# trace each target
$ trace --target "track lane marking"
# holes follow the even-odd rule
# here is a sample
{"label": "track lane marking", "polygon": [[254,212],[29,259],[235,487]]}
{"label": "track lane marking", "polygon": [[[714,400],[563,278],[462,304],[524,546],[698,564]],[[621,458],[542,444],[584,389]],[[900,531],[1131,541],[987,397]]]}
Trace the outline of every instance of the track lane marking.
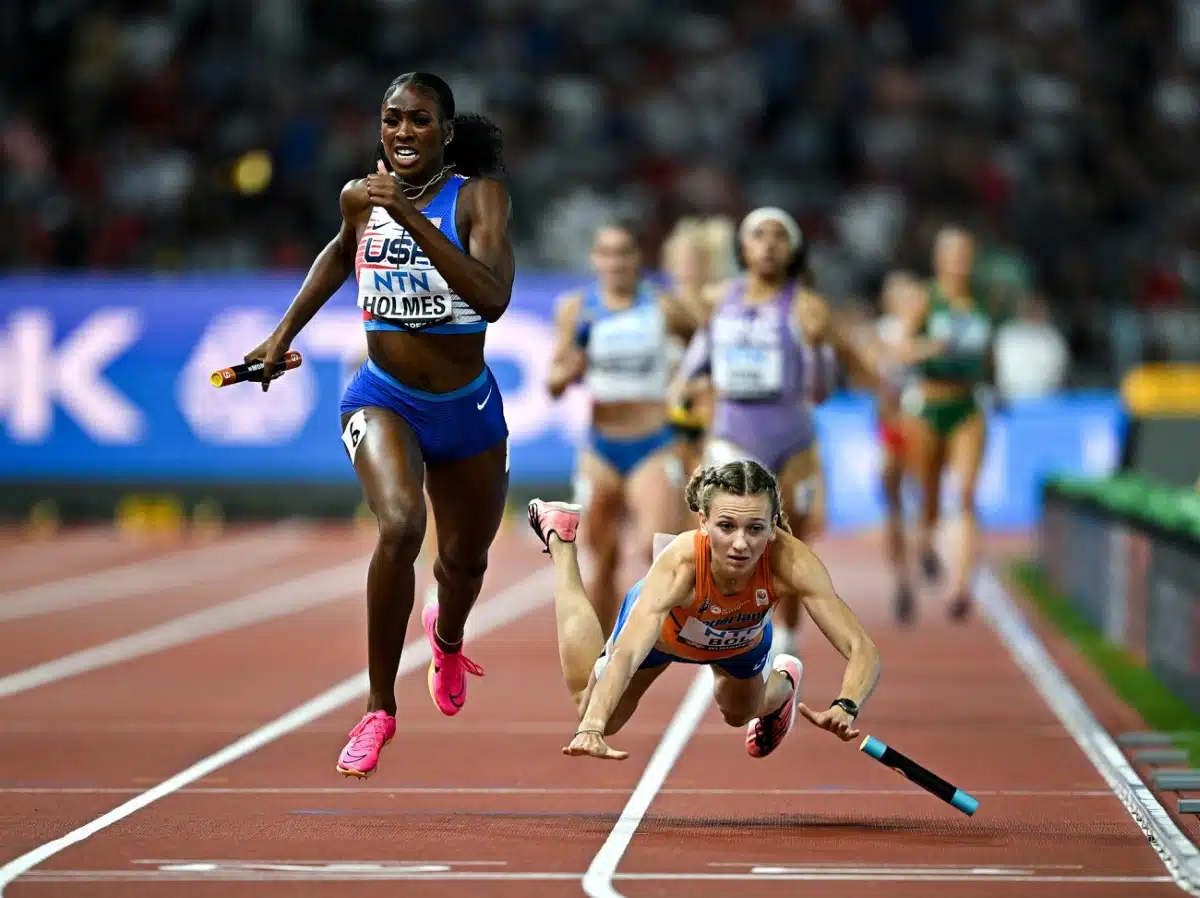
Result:
{"label": "track lane marking", "polygon": [[589,898],[624,898],[612,885],[617,867],[644,816],[705,714],[712,700],[714,677],[709,667],[703,665],[696,673],[688,690],[677,709],[611,832],[593,859],[582,879],[582,889]]}
{"label": "track lane marking", "polygon": [[305,529],[287,524],[273,527],[264,533],[253,533],[199,547],[174,550],[169,553],[86,573],[0,592],[0,623],[19,620],[101,604],[165,590],[188,587],[295,556],[309,548],[309,540],[305,539]]}
{"label": "track lane marking", "polygon": [[333,601],[349,597],[363,589],[363,571],[370,556],[321,568],[202,610],[174,618],[161,624],[0,677],[0,699],[15,695],[206,638],[292,614]]}
{"label": "track lane marking", "polygon": [[[369,691],[366,668],[140,794],[59,838],[43,844],[0,867],[0,897],[7,885],[48,859],[152,804],[363,696]],[[500,591],[494,598],[474,608],[465,631],[470,638],[477,638],[522,618],[552,601],[553,570],[543,568]],[[431,661],[430,648],[423,636],[405,645],[397,676],[413,673]]]}

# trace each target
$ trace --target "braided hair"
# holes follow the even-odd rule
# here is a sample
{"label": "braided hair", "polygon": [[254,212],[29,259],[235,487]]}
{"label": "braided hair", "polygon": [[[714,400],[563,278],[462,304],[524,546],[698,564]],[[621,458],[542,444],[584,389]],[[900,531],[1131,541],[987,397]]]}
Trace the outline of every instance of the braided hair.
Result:
{"label": "braided hair", "polygon": [[432,94],[437,101],[440,122],[453,124],[453,139],[444,148],[444,164],[453,167],[455,173],[467,177],[499,177],[504,174],[502,130],[494,122],[479,113],[456,114],[454,97],[450,86],[439,76],[424,72],[410,72],[399,76],[390,83],[384,95],[384,103],[397,90],[407,85]]}
{"label": "braided hair", "polygon": [[766,495],[769,502],[772,522],[782,530],[792,533],[786,514],[783,510],[779,486],[776,477],[758,462],[751,460],[745,460],[697,468],[686,487],[686,500],[691,511],[709,513],[714,492],[721,492],[735,496]]}

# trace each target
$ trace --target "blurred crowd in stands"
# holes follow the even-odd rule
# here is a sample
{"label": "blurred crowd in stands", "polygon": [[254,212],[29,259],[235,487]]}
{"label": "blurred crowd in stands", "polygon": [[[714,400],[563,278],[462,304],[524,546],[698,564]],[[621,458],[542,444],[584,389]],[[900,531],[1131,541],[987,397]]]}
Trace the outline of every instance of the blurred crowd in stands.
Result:
{"label": "blurred crowd in stands", "polygon": [[873,299],[883,274],[897,265],[927,273],[932,233],[949,220],[969,226],[980,238],[980,278],[992,302],[1055,321],[1077,360],[1105,365],[1111,350],[1109,307],[1160,308],[1191,304],[1200,286],[1200,77],[1200,0],[608,0],[6,0],[0,7],[0,159],[0,266],[10,269],[303,268],[337,229],[339,186],[371,170],[383,89],[395,75],[420,67],[448,77],[462,110],[488,113],[504,130],[521,265],[583,268],[593,227],[609,213],[634,214],[646,222],[650,260],[673,222],[687,213],[739,215],[758,204],[784,205],[800,219],[812,243],[819,284],[832,300]]}

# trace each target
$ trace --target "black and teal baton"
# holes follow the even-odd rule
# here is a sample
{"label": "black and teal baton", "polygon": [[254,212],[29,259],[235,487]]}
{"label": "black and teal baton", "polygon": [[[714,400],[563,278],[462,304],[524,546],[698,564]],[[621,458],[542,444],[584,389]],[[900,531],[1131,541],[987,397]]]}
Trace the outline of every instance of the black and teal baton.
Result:
{"label": "black and teal baton", "polygon": [[907,779],[969,816],[973,816],[979,805],[978,800],[930,771],[873,736],[867,735],[860,746],[860,750],[899,773]]}

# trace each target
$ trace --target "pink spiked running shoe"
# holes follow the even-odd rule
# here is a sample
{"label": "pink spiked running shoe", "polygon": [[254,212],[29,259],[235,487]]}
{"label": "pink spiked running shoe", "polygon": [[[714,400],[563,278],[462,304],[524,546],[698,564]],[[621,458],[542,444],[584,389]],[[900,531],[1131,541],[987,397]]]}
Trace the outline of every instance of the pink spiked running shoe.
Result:
{"label": "pink spiked running shoe", "polygon": [[349,733],[350,740],[340,755],[337,765],[337,771],[347,776],[366,778],[375,772],[381,751],[395,736],[397,725],[395,717],[382,710],[377,710],[363,716],[359,722]]}
{"label": "pink spiked running shoe", "polygon": [[778,709],[751,721],[746,730],[746,748],[749,755],[755,758],[764,758],[776,749],[793,726],[796,719],[803,665],[798,658],[785,654],[778,654],[772,664],[772,671],[784,671],[791,681],[792,687],[790,694]]}
{"label": "pink spiked running shoe", "polygon": [[465,656],[462,651],[446,652],[439,645],[435,636],[438,613],[437,601],[425,605],[422,612],[422,623],[433,654],[427,677],[429,692],[439,710],[446,716],[457,715],[465,703],[467,688],[466,674],[483,677],[484,671],[482,667]]}
{"label": "pink spiked running shoe", "polygon": [[528,514],[531,527],[546,547],[545,553],[549,555],[549,536],[554,532],[561,541],[570,543],[575,540],[582,513],[582,505],[560,502],[549,502],[539,499],[533,499],[528,506]]}

